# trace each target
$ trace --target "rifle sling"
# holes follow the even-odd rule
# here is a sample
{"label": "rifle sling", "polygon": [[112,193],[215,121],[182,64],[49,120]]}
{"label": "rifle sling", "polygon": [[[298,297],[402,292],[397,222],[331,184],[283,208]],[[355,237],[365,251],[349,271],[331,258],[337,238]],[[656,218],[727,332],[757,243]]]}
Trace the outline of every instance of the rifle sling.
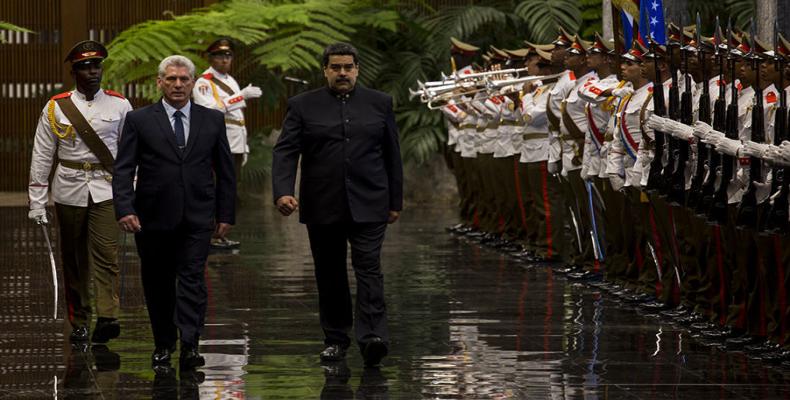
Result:
{"label": "rifle sling", "polygon": [[77,132],[93,154],[98,158],[105,170],[111,173],[113,172],[114,157],[106,145],[101,139],[73,102],[71,97],[66,97],[55,100],[64,114],[70,121]]}

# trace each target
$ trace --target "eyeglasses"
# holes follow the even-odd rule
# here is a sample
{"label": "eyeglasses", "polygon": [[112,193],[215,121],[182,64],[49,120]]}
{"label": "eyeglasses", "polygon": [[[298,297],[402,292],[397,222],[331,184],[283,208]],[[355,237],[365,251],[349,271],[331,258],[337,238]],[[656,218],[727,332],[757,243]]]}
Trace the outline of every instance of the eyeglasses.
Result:
{"label": "eyeglasses", "polygon": [[330,64],[329,63],[328,68],[335,72],[339,72],[342,70],[349,72],[353,71],[356,67],[356,65],[354,64]]}

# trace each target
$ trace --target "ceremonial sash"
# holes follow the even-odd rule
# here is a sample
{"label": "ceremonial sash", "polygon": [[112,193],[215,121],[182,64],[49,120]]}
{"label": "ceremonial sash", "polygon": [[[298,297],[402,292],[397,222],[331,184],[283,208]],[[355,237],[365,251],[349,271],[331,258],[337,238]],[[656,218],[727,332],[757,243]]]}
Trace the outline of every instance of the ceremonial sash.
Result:
{"label": "ceremonial sash", "polygon": [[595,123],[593,113],[592,115],[591,105],[588,104],[586,108],[586,114],[588,119],[588,123],[590,128],[592,141],[596,147],[596,149],[600,151],[605,139],[603,133],[601,133]]}
{"label": "ceremonial sash", "polygon": [[620,127],[621,139],[624,145],[627,154],[636,162],[636,154],[638,150],[638,144],[633,138],[628,129],[626,122],[626,109],[628,104],[630,103],[631,97],[629,96],[624,105],[620,117]]}

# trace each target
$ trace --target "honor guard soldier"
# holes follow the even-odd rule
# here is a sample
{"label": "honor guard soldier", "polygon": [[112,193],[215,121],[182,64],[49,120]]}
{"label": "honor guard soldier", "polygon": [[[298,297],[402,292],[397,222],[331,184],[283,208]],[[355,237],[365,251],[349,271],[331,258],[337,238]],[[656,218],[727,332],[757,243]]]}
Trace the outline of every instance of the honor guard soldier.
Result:
{"label": "honor guard soldier", "polygon": [[[70,340],[76,343],[88,341],[92,307],[90,282],[92,278],[98,319],[91,338],[94,343],[104,343],[120,334],[119,309],[118,230],[115,219],[111,183],[114,159],[125,116],[133,107],[120,93],[101,89],[102,62],[107,56],[107,49],[97,41],[78,42],[67,55],[66,61],[71,63],[71,74],[76,84],[76,90],[65,92],[51,98],[43,110],[35,134],[30,173],[29,197],[30,205],[29,218],[41,224],[48,223],[45,207],[51,192],[60,229],[61,250],[68,318],[72,328]],[[48,180],[56,154],[58,159],[50,191]]]}
{"label": "honor guard soldier", "polygon": [[[221,38],[212,43],[207,49],[210,66],[197,80],[193,90],[193,98],[196,103],[203,106],[221,111],[225,114],[225,121],[230,149],[234,159],[237,183],[240,179],[241,166],[246,162],[246,157],[249,152],[243,109],[247,106],[247,100],[258,98],[262,95],[261,89],[250,84],[242,90],[237,82],[229,73],[232,66],[234,54],[234,46],[232,40],[225,38]],[[239,242],[222,237],[214,237],[211,243],[212,247],[225,249],[239,247]]]}

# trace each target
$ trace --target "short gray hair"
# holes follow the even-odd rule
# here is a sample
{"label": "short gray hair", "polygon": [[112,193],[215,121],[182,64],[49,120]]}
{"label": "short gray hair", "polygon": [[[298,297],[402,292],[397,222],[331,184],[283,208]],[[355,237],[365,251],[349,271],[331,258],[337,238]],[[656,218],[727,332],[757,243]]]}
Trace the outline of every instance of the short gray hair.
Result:
{"label": "short gray hair", "polygon": [[158,76],[161,78],[165,76],[166,71],[167,67],[173,66],[178,67],[186,67],[191,77],[194,78],[195,76],[195,66],[193,62],[188,58],[181,55],[171,55],[162,60],[159,65],[158,70]]}

